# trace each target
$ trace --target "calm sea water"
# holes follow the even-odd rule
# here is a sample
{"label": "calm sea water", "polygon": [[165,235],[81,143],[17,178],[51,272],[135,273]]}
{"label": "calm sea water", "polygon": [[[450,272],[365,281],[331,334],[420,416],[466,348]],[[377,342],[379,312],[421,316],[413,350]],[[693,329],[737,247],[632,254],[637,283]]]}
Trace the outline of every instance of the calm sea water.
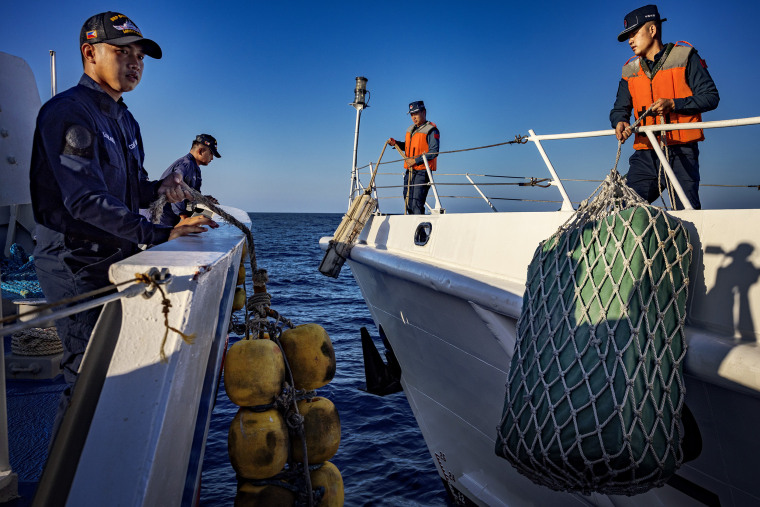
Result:
{"label": "calm sea water", "polygon": [[[323,254],[318,245],[319,238],[333,234],[341,219],[340,214],[250,213],[258,266],[268,271],[270,280],[267,287],[272,297],[272,308],[296,324],[314,322],[325,328],[332,340],[337,360],[337,371],[333,381],[316,392],[330,399],[337,407],[341,422],[341,443],[337,454],[330,460],[341,472],[345,488],[345,506],[448,506],[444,489],[405,396],[401,393],[380,397],[362,392],[365,386],[360,331],[364,325],[375,338],[377,333],[365,303],[346,264],[337,280],[324,276],[317,270]],[[220,386],[206,448],[202,479],[201,507],[218,507],[232,505],[236,491],[236,476],[228,460],[227,439],[230,422],[238,408],[227,399],[224,388]],[[231,335],[231,342],[238,339]]]}

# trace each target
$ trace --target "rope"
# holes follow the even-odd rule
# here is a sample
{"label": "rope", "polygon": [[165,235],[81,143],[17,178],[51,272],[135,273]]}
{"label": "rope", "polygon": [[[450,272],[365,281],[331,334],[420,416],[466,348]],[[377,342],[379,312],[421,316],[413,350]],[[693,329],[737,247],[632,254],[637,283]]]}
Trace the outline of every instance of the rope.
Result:
{"label": "rope", "polygon": [[142,281],[136,278],[119,283],[108,285],[101,288],[58,301],[41,305],[36,305],[35,309],[25,312],[13,315],[0,319],[0,324],[4,324],[17,321],[22,317],[27,317],[36,316],[46,310],[61,306],[66,306],[75,303],[112,291],[121,286]]}
{"label": "rope", "polygon": [[[516,135],[514,140],[505,142],[475,147],[456,150],[433,152],[429,152],[428,155],[434,155],[456,153],[477,150],[513,144],[525,144],[528,142],[529,136]],[[402,158],[402,159],[383,162],[383,164],[389,164],[404,161],[406,157]],[[359,170],[369,167],[369,164],[356,168]]]}
{"label": "rope", "polygon": [[12,334],[11,347],[12,353],[19,356],[35,356],[54,355],[63,352],[62,344],[55,328],[33,328],[20,332]]}
{"label": "rope", "polygon": [[151,278],[146,275],[137,273],[136,278],[142,282],[155,287],[161,293],[162,299],[162,312],[164,316],[164,322],[165,330],[160,349],[160,361],[167,364],[168,360],[165,351],[165,346],[167,339],[169,330],[173,331],[179,335],[186,344],[191,345],[195,342],[196,334],[194,333],[188,334],[184,333],[178,329],[170,326],[168,321],[168,317],[171,306],[172,306],[170,301],[167,297],[162,287]]}
{"label": "rope", "polygon": [[[294,328],[294,324],[269,307],[272,299],[265,288],[269,278],[266,270],[257,269],[253,236],[250,229],[207,198],[183,183],[185,190],[191,194],[194,202],[199,202],[210,209],[225,221],[241,230],[245,235],[248,247],[254,293],[245,299],[245,325],[231,323],[231,329],[244,331],[244,339],[260,339],[267,333],[280,349],[285,363],[287,378],[286,384],[281,394],[275,402],[279,410],[286,413],[285,421],[290,431],[300,435],[303,447],[303,463],[301,467],[291,464],[294,470],[300,469],[297,491],[303,504],[313,507],[321,498],[322,492],[312,492],[303,422],[303,418],[298,411],[297,400],[302,398],[297,397],[295,391],[291,388],[294,384],[292,371],[279,339],[282,332],[282,325]],[[170,302],[164,297],[164,308],[166,332],[162,343],[161,352],[162,361],[165,361],[164,346],[169,329],[179,333],[186,342],[192,343],[196,335],[187,335],[174,328],[169,327],[167,318]],[[162,195],[150,206],[152,222],[156,223],[166,201],[166,197]],[[305,397],[314,395],[305,392]],[[159,287],[163,297],[163,290]]]}
{"label": "rope", "polygon": [[169,330],[173,331],[180,335],[185,342],[189,344],[193,343],[195,338],[195,334],[187,334],[169,325],[168,319],[171,303],[167,297],[158,279],[161,274],[157,273],[153,275],[146,273],[136,273],[133,279],[110,285],[68,298],[54,302],[36,306],[32,310],[13,315],[0,319],[0,324],[4,324],[17,321],[24,317],[31,317],[40,315],[47,310],[58,307],[67,306],[102,294],[107,292],[111,292],[124,285],[136,283],[143,283],[157,289],[161,293],[164,319],[165,332],[162,341],[160,351],[161,362],[166,363],[167,359],[164,349]]}
{"label": "rope", "polygon": [[[250,265],[252,272],[256,272],[257,268],[253,236],[249,228],[241,222],[221,208],[210,199],[182,182],[181,185],[185,191],[189,193],[192,197],[191,203],[200,203],[221,217],[226,222],[240,229],[245,235],[248,247]],[[160,195],[158,199],[151,204],[149,208],[152,223],[158,223],[164,206],[168,202],[165,195]]]}

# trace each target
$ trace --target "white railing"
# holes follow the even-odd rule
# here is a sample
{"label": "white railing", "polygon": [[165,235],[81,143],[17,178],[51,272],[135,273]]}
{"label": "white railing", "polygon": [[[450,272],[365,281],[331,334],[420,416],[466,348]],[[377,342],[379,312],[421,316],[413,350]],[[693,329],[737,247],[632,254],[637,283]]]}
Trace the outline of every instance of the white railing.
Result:
{"label": "white railing", "polygon": [[[734,127],[760,124],[760,116],[747,118],[682,124],[640,126],[633,131],[646,135],[650,140],[667,176],[673,190],[683,204],[685,209],[693,209],[672,169],[668,160],[655,137],[655,133],[663,131],[697,129],[704,129]],[[539,201],[543,202],[561,202],[561,210],[566,211],[574,209],[573,204],[552,163],[542,145],[543,141],[575,139],[611,136],[615,135],[615,129],[558,134],[536,134],[533,130],[529,130],[529,136],[520,138],[522,144],[529,142],[534,143],[550,175],[545,182],[558,189],[562,201]],[[443,213],[445,210],[442,205],[437,183],[429,166],[427,155],[422,155],[425,165],[434,199],[434,203],[432,207],[426,204],[431,213]],[[462,185],[471,186],[493,211],[498,211],[492,202],[494,197],[489,198],[471,178],[469,173],[463,173],[468,182]],[[359,181],[359,170],[352,173],[353,184],[352,188],[364,188]],[[399,188],[398,186],[384,186],[374,185],[373,191],[376,197],[378,189]],[[440,152],[439,156],[460,151],[470,150],[455,150],[451,152]],[[483,149],[502,145],[508,143],[502,143],[498,145],[471,149]],[[535,178],[524,177],[525,180],[535,180]],[[374,167],[370,163],[370,175]],[[381,162],[385,164],[399,161]],[[358,195],[358,190],[352,197]]]}

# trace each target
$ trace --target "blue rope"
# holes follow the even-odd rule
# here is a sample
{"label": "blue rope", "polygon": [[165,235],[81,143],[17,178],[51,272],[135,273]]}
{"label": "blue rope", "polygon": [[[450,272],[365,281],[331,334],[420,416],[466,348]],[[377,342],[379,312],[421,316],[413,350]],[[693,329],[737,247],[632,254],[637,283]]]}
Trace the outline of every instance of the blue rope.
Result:
{"label": "blue rope", "polygon": [[27,255],[22,246],[18,244],[13,244],[10,248],[10,255],[8,259],[4,259],[0,258],[0,272],[2,277],[0,281],[0,286],[2,290],[2,297],[10,300],[36,298],[40,298],[44,297],[38,281],[34,267],[34,261],[33,256]]}

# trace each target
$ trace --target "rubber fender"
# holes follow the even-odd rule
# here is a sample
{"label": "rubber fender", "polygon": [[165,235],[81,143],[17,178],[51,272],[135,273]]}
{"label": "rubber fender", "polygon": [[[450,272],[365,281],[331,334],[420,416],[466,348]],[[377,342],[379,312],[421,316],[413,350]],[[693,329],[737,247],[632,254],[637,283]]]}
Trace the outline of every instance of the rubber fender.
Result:
{"label": "rubber fender", "polygon": [[245,307],[246,299],[246,293],[245,288],[241,287],[236,287],[234,295],[233,302],[232,311],[237,311],[242,309]]}
{"label": "rubber fender", "polygon": [[224,384],[227,395],[234,404],[243,407],[252,407],[272,403],[277,395],[281,392],[286,372],[282,352],[276,343],[267,339],[245,339],[237,342],[230,347],[225,360],[224,377]]}
{"label": "rubber fender", "polygon": [[[339,449],[341,434],[340,420],[336,407],[329,399],[317,396],[309,400],[305,399],[297,402],[299,412],[303,418],[304,436],[307,448],[308,464],[317,464],[331,459]],[[292,438],[292,454],[294,461],[303,462],[303,449],[302,440],[297,435]]]}
{"label": "rubber fender", "polygon": [[333,379],[336,369],[336,361],[334,349],[327,333],[322,327],[312,323],[298,326],[292,329],[286,329],[279,338],[293,374],[294,383],[296,389],[312,390],[322,387]]}
{"label": "rubber fender", "polygon": [[245,281],[246,274],[246,270],[244,265],[241,260],[241,264],[238,271],[236,285],[239,286],[243,285]]}
{"label": "rubber fender", "polygon": [[344,486],[342,477],[337,467],[328,461],[319,468],[310,472],[311,481],[313,490],[319,487],[324,487],[324,495],[319,503],[319,507],[342,507],[344,503]]}
{"label": "rubber fender", "polygon": [[280,472],[287,462],[289,441],[286,424],[281,414],[275,409],[259,412],[249,408],[240,408],[231,423],[228,438],[228,451],[231,465],[238,475],[247,479],[263,479],[271,477]]}
{"label": "rubber fender", "polygon": [[274,484],[261,485],[257,485],[245,480],[239,480],[236,497],[234,503],[234,507],[290,507],[294,505],[296,497],[294,493],[285,487],[281,487]]}

